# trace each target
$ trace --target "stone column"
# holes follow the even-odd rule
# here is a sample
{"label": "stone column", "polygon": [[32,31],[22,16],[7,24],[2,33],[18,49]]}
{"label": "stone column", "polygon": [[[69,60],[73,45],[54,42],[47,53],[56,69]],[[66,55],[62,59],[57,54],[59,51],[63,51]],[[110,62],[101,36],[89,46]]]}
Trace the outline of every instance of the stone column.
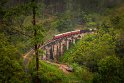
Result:
{"label": "stone column", "polygon": [[58,44],[56,47],[56,61],[54,62],[58,63],[58,53],[59,55],[58,51],[59,53],[58,48]]}
{"label": "stone column", "polygon": [[52,46],[53,58],[55,58],[55,50],[54,43]]}
{"label": "stone column", "polygon": [[41,59],[46,60],[47,59],[46,52],[47,54],[47,50],[45,49],[43,49],[43,56],[41,56]]}
{"label": "stone column", "polygon": [[65,54],[64,53],[65,42],[66,41],[62,40],[61,45],[61,55]]}
{"label": "stone column", "polygon": [[73,43],[73,35],[71,38],[71,42]]}
{"label": "stone column", "polygon": [[59,43],[59,51],[58,49],[59,52],[59,56],[61,56],[61,40]]}
{"label": "stone column", "polygon": [[67,51],[69,48],[69,40],[67,38],[66,43]]}
{"label": "stone column", "polygon": [[73,40],[69,39],[69,43],[68,50],[70,48],[72,41]]}
{"label": "stone column", "polygon": [[53,55],[53,51],[52,46],[51,44],[50,51],[50,60],[54,60]]}
{"label": "stone column", "polygon": [[75,38],[73,36],[73,44],[75,44]]}
{"label": "stone column", "polygon": [[64,53],[64,49],[65,45],[66,44],[62,43],[61,54],[62,56]]}
{"label": "stone column", "polygon": [[50,52],[49,48],[46,48],[46,60],[49,60],[50,58]]}

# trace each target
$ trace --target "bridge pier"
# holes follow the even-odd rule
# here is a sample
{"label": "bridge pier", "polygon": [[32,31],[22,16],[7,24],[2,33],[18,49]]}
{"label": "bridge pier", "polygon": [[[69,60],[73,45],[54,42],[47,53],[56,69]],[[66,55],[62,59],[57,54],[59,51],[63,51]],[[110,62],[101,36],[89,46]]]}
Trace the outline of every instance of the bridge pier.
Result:
{"label": "bridge pier", "polygon": [[65,45],[64,42],[65,44],[64,38],[61,43],[61,57],[64,53],[64,49]]}
{"label": "bridge pier", "polygon": [[41,59],[46,60],[47,59],[47,55],[45,54],[47,54],[47,50],[45,49],[43,49],[43,56],[41,56]]}
{"label": "bridge pier", "polygon": [[52,49],[53,59],[55,59],[55,44],[52,44]]}
{"label": "bridge pier", "polygon": [[64,54],[65,48],[64,50],[65,44],[63,42],[62,47],[62,55]]}
{"label": "bridge pier", "polygon": [[72,37],[72,43],[75,44],[75,39],[76,41],[75,37]]}
{"label": "bridge pier", "polygon": [[58,44],[56,47],[56,61],[54,62],[58,62],[59,51]]}
{"label": "bridge pier", "polygon": [[62,44],[60,40],[59,45],[59,56],[63,55],[62,54]]}
{"label": "bridge pier", "polygon": [[46,60],[49,60],[50,58],[50,49],[48,48],[46,48]]}
{"label": "bridge pier", "polygon": [[73,44],[75,44],[76,39],[74,37],[73,40]]}
{"label": "bridge pier", "polygon": [[69,40],[67,38],[66,43],[67,51],[69,48]]}
{"label": "bridge pier", "polygon": [[53,49],[51,45],[50,50],[50,61],[54,60],[53,55]]}

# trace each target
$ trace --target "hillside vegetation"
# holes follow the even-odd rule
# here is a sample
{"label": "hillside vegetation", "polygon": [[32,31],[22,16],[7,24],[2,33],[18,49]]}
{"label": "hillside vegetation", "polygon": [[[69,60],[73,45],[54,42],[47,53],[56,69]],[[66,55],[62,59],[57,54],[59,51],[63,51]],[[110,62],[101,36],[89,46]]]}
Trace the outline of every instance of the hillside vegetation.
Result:
{"label": "hillside vegetation", "polygon": [[[96,29],[96,31],[92,34],[85,35],[81,40],[77,41],[74,45],[72,44],[69,50],[65,51],[64,55],[59,58],[59,64],[66,64],[73,68],[73,71],[68,74],[64,73],[59,67],[51,64],[46,63],[45,61],[39,60],[39,68],[38,75],[40,83],[123,83],[124,81],[124,31],[124,0],[33,0],[36,2],[32,2],[32,0],[0,0],[0,83],[32,83],[36,82],[37,76],[35,56],[31,56],[33,57],[28,65],[25,65],[23,55],[33,48],[35,44],[41,45],[49,40],[56,34],[79,29],[81,30],[86,29]],[[36,26],[33,25],[32,16],[32,9],[34,6],[36,9]],[[39,52],[40,56],[42,56],[44,52]],[[35,30],[38,32],[34,35]]]}

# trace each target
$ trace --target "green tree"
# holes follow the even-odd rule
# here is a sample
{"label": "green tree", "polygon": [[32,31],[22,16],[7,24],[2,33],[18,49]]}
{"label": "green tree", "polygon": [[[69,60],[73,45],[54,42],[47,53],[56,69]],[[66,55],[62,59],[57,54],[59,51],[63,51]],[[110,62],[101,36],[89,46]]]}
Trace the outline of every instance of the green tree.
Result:
{"label": "green tree", "polygon": [[124,6],[120,7],[116,9],[114,10],[116,11],[113,11],[110,17],[111,25],[115,30],[118,30],[117,35],[118,33],[118,38],[117,36],[118,39],[116,44],[117,50],[116,48],[117,55],[121,57],[122,59],[124,52],[124,35],[123,37],[124,33],[123,30],[124,32],[124,25],[123,27],[124,21],[124,7],[122,7]]}
{"label": "green tree", "polygon": [[23,68],[19,62],[18,61],[18,57],[17,59],[18,55],[19,57],[17,49],[9,43],[5,36],[4,35],[0,33],[0,82],[3,83],[17,83],[17,82],[19,83],[26,82],[25,74],[23,70]]}
{"label": "green tree", "polygon": [[75,48],[76,51],[72,53],[73,58],[75,59],[72,59],[80,64],[85,65],[91,69],[93,71],[97,71],[97,64],[99,60],[107,56],[115,54],[115,40],[114,36],[109,33],[105,33],[105,31],[104,30],[100,30],[97,34],[93,34],[83,37],[83,38],[77,46],[76,50]]}
{"label": "green tree", "polygon": [[100,61],[98,64],[98,70],[99,76],[98,80],[99,78],[98,83],[122,83],[124,80],[123,81],[124,76],[124,74],[123,76],[124,71],[122,67],[123,67],[122,64],[122,62],[115,56],[109,56],[105,58],[104,58],[101,60]]}

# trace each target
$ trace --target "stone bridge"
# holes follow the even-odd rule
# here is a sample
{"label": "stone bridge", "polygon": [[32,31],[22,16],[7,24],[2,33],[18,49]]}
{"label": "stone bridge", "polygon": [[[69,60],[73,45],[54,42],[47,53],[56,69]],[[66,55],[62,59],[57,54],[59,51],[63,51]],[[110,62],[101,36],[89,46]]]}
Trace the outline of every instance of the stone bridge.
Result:
{"label": "stone bridge", "polygon": [[56,40],[52,40],[39,48],[43,50],[44,50],[43,56],[41,57],[40,58],[44,60],[46,60],[58,62],[59,57],[63,55],[65,51],[69,49],[72,44],[75,44],[76,41],[80,39],[85,35],[90,33],[92,32],[89,32],[85,33],[73,35],[66,37],[61,38]]}
{"label": "stone bridge", "polygon": [[[39,49],[42,49],[44,53],[40,56],[39,60],[40,59],[51,61],[58,62],[59,57],[63,55],[65,51],[69,49],[71,45],[71,44],[75,44],[75,42],[83,37],[85,36],[83,35],[94,33],[91,31],[86,31],[88,32],[79,33],[81,34],[72,35],[65,37],[64,37],[57,39],[53,40],[55,39],[53,39],[41,46],[39,46]],[[29,61],[25,59],[29,59],[29,57],[31,57],[34,53],[34,49],[31,50],[27,53],[24,55],[25,61]]]}

